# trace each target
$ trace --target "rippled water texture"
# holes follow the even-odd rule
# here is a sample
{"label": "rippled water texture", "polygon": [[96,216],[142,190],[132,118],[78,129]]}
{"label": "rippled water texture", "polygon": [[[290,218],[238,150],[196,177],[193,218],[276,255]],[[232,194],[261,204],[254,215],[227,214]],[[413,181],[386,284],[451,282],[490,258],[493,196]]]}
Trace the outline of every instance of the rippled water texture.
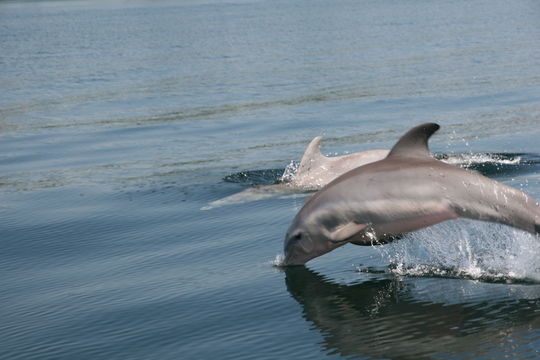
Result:
{"label": "rippled water texture", "polygon": [[[301,267],[281,268],[279,264],[286,228],[311,192],[279,184],[286,169],[289,180],[310,139],[323,135],[322,153],[333,156],[373,149],[389,149],[401,134],[414,125],[434,120],[442,128],[431,140],[431,148],[439,159],[477,171],[540,198],[540,5],[535,1],[280,1],[251,0],[123,1],[0,1],[0,359],[444,359],[538,359],[540,350],[540,279],[538,238],[503,226],[463,220],[439,224],[382,247],[344,246]],[[233,202],[230,197],[247,191],[245,201]]]}

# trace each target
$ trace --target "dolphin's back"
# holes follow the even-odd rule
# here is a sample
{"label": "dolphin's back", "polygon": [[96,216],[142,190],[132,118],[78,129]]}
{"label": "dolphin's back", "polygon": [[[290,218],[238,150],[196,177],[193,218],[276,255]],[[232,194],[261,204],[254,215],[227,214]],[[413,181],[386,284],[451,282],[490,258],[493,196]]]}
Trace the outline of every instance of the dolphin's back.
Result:
{"label": "dolphin's back", "polygon": [[321,136],[317,136],[309,144],[300,162],[298,169],[292,182],[290,185],[298,187],[313,188],[319,188],[333,180],[339,176],[357,167],[373,162],[384,159],[388,154],[390,150],[372,150],[346,155],[331,157],[323,155],[320,150]]}
{"label": "dolphin's back", "polygon": [[[459,217],[499,223],[515,227],[533,233],[540,233],[540,208],[537,202],[521,191],[488,178],[478,173],[462,169],[431,158],[412,158],[393,156],[381,161],[366,165],[346,173],[329,184],[306,204],[306,212],[320,215],[325,207],[339,208],[346,218],[352,218],[357,222],[361,221],[377,224],[403,223],[404,232],[413,231],[429,225]],[[426,221],[417,220],[422,216]]]}

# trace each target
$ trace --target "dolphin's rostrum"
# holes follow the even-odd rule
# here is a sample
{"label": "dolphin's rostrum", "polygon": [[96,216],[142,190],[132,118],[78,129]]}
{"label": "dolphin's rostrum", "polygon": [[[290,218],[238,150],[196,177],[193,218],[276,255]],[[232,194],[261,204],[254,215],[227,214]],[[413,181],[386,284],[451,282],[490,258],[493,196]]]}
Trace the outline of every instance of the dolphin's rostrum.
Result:
{"label": "dolphin's rostrum", "polygon": [[306,203],[296,216],[286,234],[284,245],[285,254],[284,265],[300,265],[347,243],[362,245],[384,244],[397,238],[402,234],[410,232],[451,219],[464,218],[500,223],[518,228],[534,234],[540,233],[540,208],[537,202],[521,191],[488,178],[478,173],[462,169],[435,159],[431,155],[428,148],[428,138],[439,129],[439,124],[427,123],[412,129],[400,138],[386,158],[354,169],[340,176],[325,186]]}

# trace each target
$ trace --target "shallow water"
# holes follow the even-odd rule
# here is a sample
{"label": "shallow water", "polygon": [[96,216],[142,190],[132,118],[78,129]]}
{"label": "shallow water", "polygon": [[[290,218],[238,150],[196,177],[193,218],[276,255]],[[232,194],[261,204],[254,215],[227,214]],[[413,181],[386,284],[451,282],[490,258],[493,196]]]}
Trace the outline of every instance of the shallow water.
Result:
{"label": "shallow water", "polygon": [[308,195],[298,192],[201,211],[207,204],[257,185],[272,185],[291,161],[298,161],[311,138],[323,134],[323,153],[337,155],[375,148],[388,149],[410,126],[434,120],[443,127],[431,140],[431,148],[440,158],[470,161],[471,167],[540,199],[540,5],[533,1],[298,1],[105,1],[0,1],[0,9],[0,290],[0,358],[7,359],[273,359],[277,358],[432,359],[535,359],[540,357],[540,275],[537,238],[502,226],[463,220],[439,224],[381,248],[345,246],[304,266],[284,270],[273,265],[282,250],[284,232]]}

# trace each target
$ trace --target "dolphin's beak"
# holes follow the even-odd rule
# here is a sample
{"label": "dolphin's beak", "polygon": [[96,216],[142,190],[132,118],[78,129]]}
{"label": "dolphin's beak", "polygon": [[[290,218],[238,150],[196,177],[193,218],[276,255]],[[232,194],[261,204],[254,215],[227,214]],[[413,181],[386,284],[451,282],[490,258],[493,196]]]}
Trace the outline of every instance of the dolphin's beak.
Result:
{"label": "dolphin's beak", "polygon": [[285,241],[285,247],[284,252],[285,256],[283,262],[283,266],[299,265],[295,263],[293,253],[294,255],[294,245],[287,241],[287,238]]}
{"label": "dolphin's beak", "polygon": [[312,247],[311,239],[305,239],[298,241],[291,241],[286,238],[285,243],[284,251],[285,257],[283,263],[284,266],[304,265],[308,261],[313,257],[310,255]]}
{"label": "dolphin's beak", "polygon": [[286,266],[298,266],[303,265],[307,262],[305,261],[298,261],[298,259],[295,259],[290,253],[286,253],[283,261],[283,265]]}

